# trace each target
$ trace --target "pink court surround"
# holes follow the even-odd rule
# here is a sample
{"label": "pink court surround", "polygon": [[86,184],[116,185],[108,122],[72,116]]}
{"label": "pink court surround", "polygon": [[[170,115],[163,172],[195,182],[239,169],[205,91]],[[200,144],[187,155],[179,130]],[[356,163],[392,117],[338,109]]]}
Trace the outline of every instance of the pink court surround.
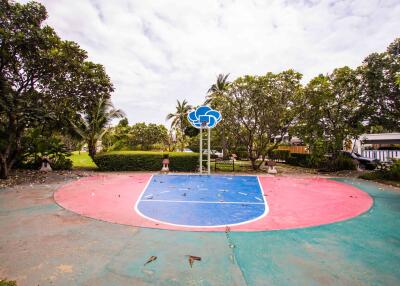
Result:
{"label": "pink court surround", "polygon": [[[351,185],[323,178],[303,178],[258,176],[269,210],[268,214],[247,223],[229,226],[230,231],[257,231],[278,230],[309,227],[343,221],[359,215],[369,210],[373,204],[373,199],[365,192]],[[143,173],[144,174],[116,175],[100,175],[83,178],[65,185],[55,192],[54,199],[59,205],[71,211],[87,217],[109,222],[140,227],[188,231],[225,231],[227,227],[195,227],[174,225],[163,222],[151,220],[141,215],[135,209],[136,204],[153,174]]]}

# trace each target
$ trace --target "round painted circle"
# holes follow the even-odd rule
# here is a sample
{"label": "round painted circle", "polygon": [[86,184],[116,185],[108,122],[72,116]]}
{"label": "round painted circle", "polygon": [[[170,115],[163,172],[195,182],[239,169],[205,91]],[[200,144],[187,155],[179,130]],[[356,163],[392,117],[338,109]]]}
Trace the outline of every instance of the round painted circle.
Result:
{"label": "round painted circle", "polygon": [[81,215],[109,222],[142,227],[176,230],[197,231],[225,231],[228,226],[231,231],[260,231],[299,228],[321,225],[346,220],[366,212],[373,205],[373,200],[368,194],[353,186],[332,180],[321,178],[312,178],[237,176],[155,175],[145,173],[129,175],[105,175],[83,178],[65,185],[55,193],[54,198],[59,205]]}

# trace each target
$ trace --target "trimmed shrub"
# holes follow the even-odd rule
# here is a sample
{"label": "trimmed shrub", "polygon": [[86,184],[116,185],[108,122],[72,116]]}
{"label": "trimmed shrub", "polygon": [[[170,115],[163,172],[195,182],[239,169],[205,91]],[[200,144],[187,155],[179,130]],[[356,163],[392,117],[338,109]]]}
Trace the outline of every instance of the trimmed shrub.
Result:
{"label": "trimmed shrub", "polygon": [[367,180],[376,180],[380,179],[379,173],[376,171],[374,172],[370,172],[361,174],[359,177],[360,178]]}
{"label": "trimmed shrub", "polygon": [[336,158],[331,160],[326,161],[324,165],[323,166],[323,170],[330,171],[352,170],[356,170],[357,168],[356,164],[354,160],[350,158],[342,156],[340,156]]}
{"label": "trimmed shrub", "polygon": [[284,161],[286,162],[290,155],[290,151],[288,150],[282,150],[274,149],[276,150],[272,150],[271,155],[270,153],[268,157],[273,160],[277,160]]}
{"label": "trimmed shrub", "polygon": [[286,162],[291,165],[303,167],[310,168],[314,167],[310,154],[294,153],[290,153],[290,155],[287,159]]}
{"label": "trimmed shrub", "polygon": [[361,174],[360,177],[361,178],[369,180],[379,180],[379,179],[383,180],[400,181],[400,160],[396,160],[388,169],[378,170],[373,172]]}
{"label": "trimmed shrub", "polygon": [[95,156],[94,161],[100,170],[107,171],[160,171],[162,167],[162,162],[164,155],[168,154],[170,162],[169,166],[171,171],[196,171],[199,164],[199,153],[173,152],[168,153],[158,152],[134,151],[126,151],[124,152],[115,152],[101,153]]}
{"label": "trimmed shrub", "polygon": [[50,164],[53,170],[71,170],[73,166],[73,164],[72,160],[64,156],[57,156],[59,157],[54,157]]}
{"label": "trimmed shrub", "polygon": [[392,166],[390,168],[387,174],[387,178],[391,180],[393,180],[400,181],[400,160],[396,160]]}
{"label": "trimmed shrub", "polygon": [[291,153],[286,161],[288,164],[308,168],[321,168],[320,171],[329,171],[352,170],[356,170],[356,165],[354,161],[350,158],[340,156],[334,159],[324,159],[321,161],[317,161],[309,154]]}

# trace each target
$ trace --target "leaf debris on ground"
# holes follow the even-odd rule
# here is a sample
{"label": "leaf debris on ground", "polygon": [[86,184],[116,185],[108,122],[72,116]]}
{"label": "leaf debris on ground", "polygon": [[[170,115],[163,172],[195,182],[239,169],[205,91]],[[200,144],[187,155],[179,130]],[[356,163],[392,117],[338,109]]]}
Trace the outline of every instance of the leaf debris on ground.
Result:
{"label": "leaf debris on ground", "polygon": [[195,261],[201,261],[201,257],[198,256],[188,255],[188,259],[191,269],[194,262]]}
{"label": "leaf debris on ground", "polygon": [[157,256],[151,256],[144,265],[144,266],[156,260],[157,258]]}

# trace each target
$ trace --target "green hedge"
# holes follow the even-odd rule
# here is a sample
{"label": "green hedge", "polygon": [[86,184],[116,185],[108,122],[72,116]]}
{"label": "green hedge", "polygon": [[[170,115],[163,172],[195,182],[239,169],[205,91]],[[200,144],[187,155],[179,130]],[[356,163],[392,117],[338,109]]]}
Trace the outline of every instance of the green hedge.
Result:
{"label": "green hedge", "polygon": [[275,160],[285,161],[286,162],[290,155],[290,151],[288,150],[282,150],[274,149],[276,150],[272,150],[271,154],[269,156],[270,159]]}
{"label": "green hedge", "polygon": [[314,161],[310,154],[291,153],[289,157],[288,157],[286,161],[288,164],[308,168],[318,168],[322,171],[330,171],[351,170],[355,170],[356,166],[355,162],[350,158],[340,156],[334,159],[323,159],[318,161]]}
{"label": "green hedge", "polygon": [[165,154],[169,154],[170,164],[169,166],[171,171],[179,171],[190,172],[198,170],[199,160],[199,153],[173,152],[168,153],[158,152],[134,151],[117,151],[115,152],[101,153],[95,156],[94,161],[100,170],[107,171],[160,171],[162,167],[162,161]]}
{"label": "green hedge", "polygon": [[340,156],[336,158],[331,160],[326,161],[325,167],[322,167],[325,169],[329,171],[333,171],[350,170],[356,170],[357,168],[355,161],[353,159],[346,157]]}
{"label": "green hedge", "polygon": [[286,161],[288,164],[302,167],[306,167],[309,168],[314,167],[312,162],[310,154],[294,153],[290,153],[290,154]]}

